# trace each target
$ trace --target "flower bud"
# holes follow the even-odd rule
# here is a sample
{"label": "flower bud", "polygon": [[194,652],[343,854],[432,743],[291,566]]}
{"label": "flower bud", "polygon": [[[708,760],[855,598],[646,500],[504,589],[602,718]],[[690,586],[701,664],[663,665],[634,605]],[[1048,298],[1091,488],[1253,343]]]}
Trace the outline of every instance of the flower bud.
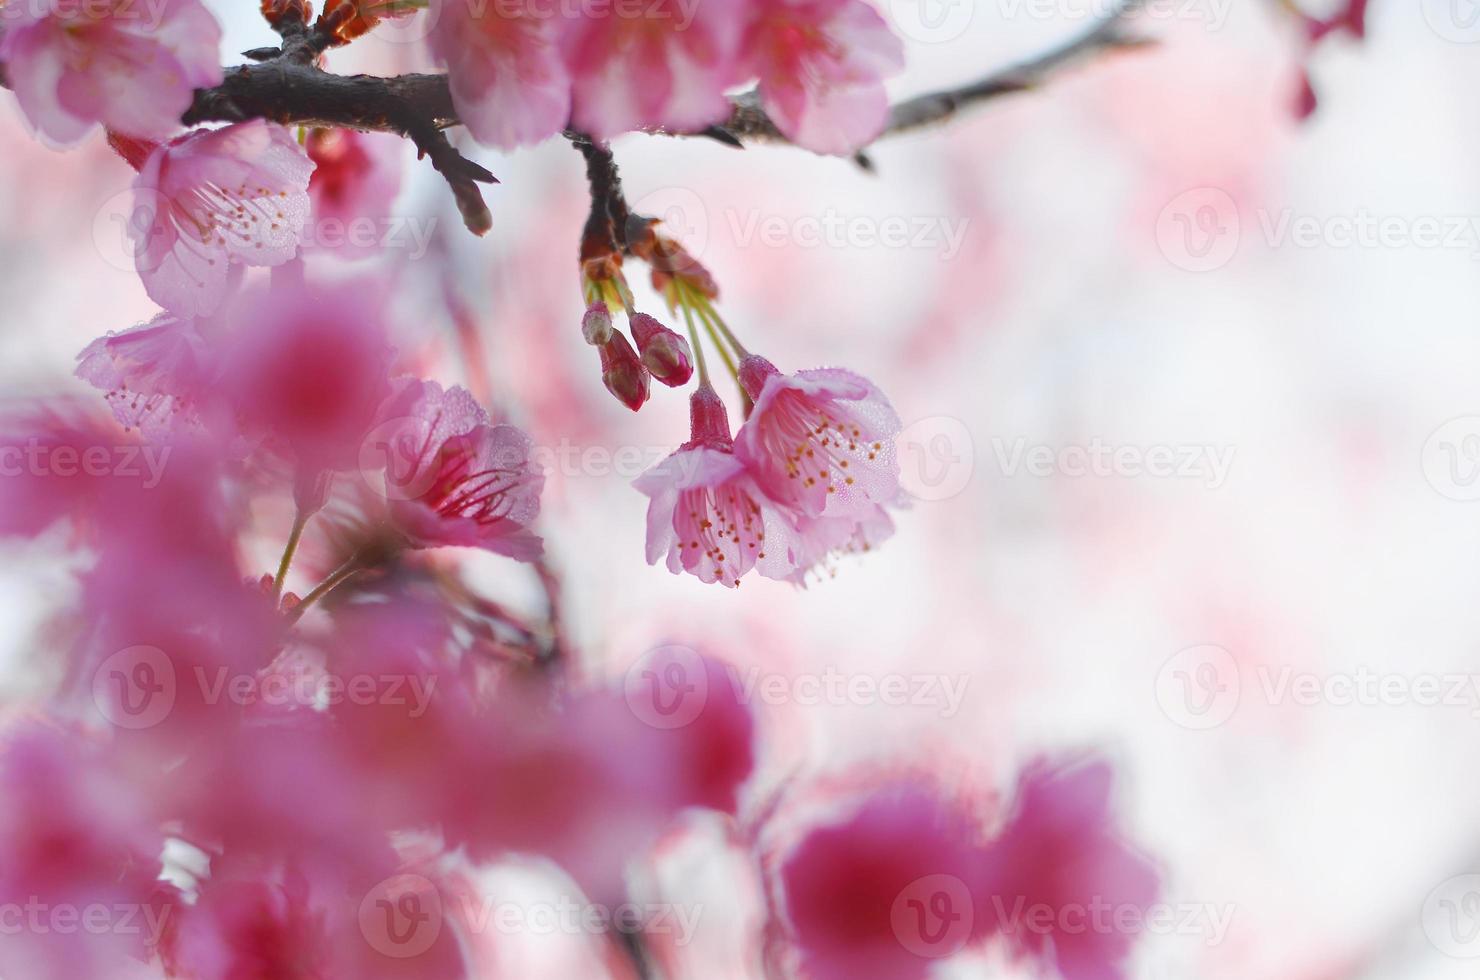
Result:
{"label": "flower bud", "polygon": [[650,375],[623,333],[614,330],[610,338],[600,349],[603,381],[608,390],[631,410],[638,411],[650,395]]}
{"label": "flower bud", "polygon": [[630,324],[643,364],[658,381],[670,387],[676,387],[686,384],[693,375],[692,352],[687,341],[679,335],[649,315],[637,313],[630,316]]}
{"label": "flower bud", "polygon": [[741,360],[738,370],[739,382],[744,392],[753,400],[758,400],[768,378],[779,373],[777,368],[765,358],[754,355],[748,355]]}
{"label": "flower bud", "polygon": [[613,331],[613,321],[606,303],[599,301],[591,304],[584,315],[582,322],[582,331],[585,341],[592,346],[601,347],[610,341]]}

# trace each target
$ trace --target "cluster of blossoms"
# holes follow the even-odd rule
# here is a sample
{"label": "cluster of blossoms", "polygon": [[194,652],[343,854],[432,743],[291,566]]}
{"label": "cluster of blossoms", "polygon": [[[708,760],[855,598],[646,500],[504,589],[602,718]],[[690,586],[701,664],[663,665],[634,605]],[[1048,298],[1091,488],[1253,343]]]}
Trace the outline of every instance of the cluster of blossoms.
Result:
{"label": "cluster of blossoms", "polygon": [[[785,376],[766,358],[749,353],[714,307],[720,293],[711,275],[677,243],[658,233],[653,222],[643,221],[630,250],[651,263],[653,285],[687,321],[688,341],[647,314],[635,311],[618,249],[588,246],[582,262],[583,291],[590,304],[581,324],[586,341],[600,350],[603,379],[609,391],[635,412],[648,401],[651,378],[673,388],[687,384],[698,366],[699,381],[690,402],[691,436],[676,452],[634,482],[649,499],[646,558],[653,565],[665,557],[670,572],[691,574],[703,581],[737,588],[748,572],[802,584],[836,554],[866,551],[894,533],[888,508],[905,505],[895,448],[901,421],[883,394],[865,378],[844,369],[816,369]],[[748,419],[733,435],[725,404],[711,384],[699,328],[700,323],[736,386]],[[611,305],[625,307],[635,347],[613,323]]]}
{"label": "cluster of blossoms", "polygon": [[754,81],[767,112],[791,142],[823,154],[850,154],[876,137],[887,122],[888,106],[882,79],[903,66],[902,47],[878,12],[863,0],[644,0],[640,3],[550,3],[543,0],[432,0],[430,48],[447,68],[452,94],[460,116],[478,141],[501,149],[536,143],[560,133],[568,123],[600,140],[639,128],[696,131],[725,120],[732,110],[726,90]]}
{"label": "cluster of blossoms", "polygon": [[[159,468],[34,466],[0,481],[0,536],[74,545],[76,592],[48,636],[48,698],[7,719],[0,745],[0,976],[33,978],[164,977],[198,980],[459,980],[500,975],[499,937],[476,912],[481,872],[506,859],[537,864],[603,907],[624,902],[661,842],[703,820],[719,821],[766,904],[765,958],[800,976],[922,980],[937,959],[992,944],[1070,980],[1119,980],[1134,934],[1061,928],[1061,911],[1102,903],[1145,909],[1158,890],[1154,867],[1116,832],[1108,767],[1098,761],[1027,767],[1007,806],[987,805],[923,772],[860,775],[845,787],[779,792],[762,784],[760,724],[719,659],[697,656],[655,673],[679,692],[706,691],[678,725],[663,722],[659,683],[611,685],[569,670],[557,615],[529,616],[475,593],[441,549],[470,547],[539,565],[541,474],[528,436],[396,350],[390,278],[310,266],[305,225],[380,214],[400,183],[396,163],[363,134],[293,130],[259,117],[181,133],[180,120],[200,88],[220,84],[219,28],[198,0],[1,5],[0,63],[26,117],[48,141],[73,144],[99,125],[137,174],[131,232],[143,287],[162,309],[150,322],[95,339],[79,354],[76,372],[107,404],[45,403],[0,414],[0,448],[34,460],[124,460],[152,450]],[[735,587],[748,571],[799,583],[837,552],[865,549],[893,533],[888,509],[901,504],[894,409],[871,382],[839,368],[786,374],[745,348],[717,311],[714,278],[651,224],[622,225],[583,255],[584,337],[599,350],[604,384],[634,411],[648,401],[651,379],[692,392],[690,441],[636,483],[649,498],[648,560]],[[479,140],[501,147],[537,141],[575,125],[596,140],[633,128],[702,129],[730,112],[726,89],[750,82],[782,133],[817,152],[847,153],[873,138],[888,118],[881,77],[899,64],[899,44],[863,0],[651,0],[561,8],[535,0],[330,0],[319,23],[325,47],[350,41],[387,16],[426,16],[460,116]],[[625,255],[645,260],[687,339],[637,309],[621,268]],[[734,382],[746,419],[736,434],[709,374],[701,328]],[[304,1],[263,5],[284,22],[284,52],[307,36]],[[289,529],[274,573],[253,555],[270,529]],[[612,969],[645,940],[640,933],[601,941]],[[1050,911],[1048,928],[1024,931],[1008,913],[1024,905]],[[318,584],[300,596],[286,586],[306,570]]]}

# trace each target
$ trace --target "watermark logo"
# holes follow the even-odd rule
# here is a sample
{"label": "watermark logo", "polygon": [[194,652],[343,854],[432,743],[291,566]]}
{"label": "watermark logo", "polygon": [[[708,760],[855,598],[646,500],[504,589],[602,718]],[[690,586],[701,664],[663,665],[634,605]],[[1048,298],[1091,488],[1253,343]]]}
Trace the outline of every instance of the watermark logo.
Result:
{"label": "watermark logo", "polygon": [[92,680],[92,696],[97,709],[114,726],[128,730],[141,730],[153,727],[164,721],[174,708],[177,696],[177,677],[173,663],[163,650],[153,646],[139,645],[120,650],[104,660],[94,672]]}
{"label": "watermark logo", "polygon": [[973,18],[975,0],[889,0],[888,8],[895,27],[905,38],[921,43],[934,44],[948,43],[959,38],[969,29]]}
{"label": "watermark logo", "polygon": [[1185,728],[1196,730],[1212,729],[1225,723],[1237,710],[1241,696],[1241,682],[1237,663],[1230,652],[1217,645],[1206,644],[1192,647],[1180,651],[1167,660],[1157,675],[1156,698],[1162,710],[1171,720]]}
{"label": "watermark logo", "polygon": [[709,246],[712,227],[710,211],[704,199],[690,187],[671,186],[657,189],[631,202],[630,209],[634,218],[653,218],[659,221],[658,232],[680,243],[689,255],[696,260],[701,260]]}
{"label": "watermark logo", "polygon": [[1180,194],[1167,204],[1159,214],[1155,230],[1157,244],[1164,257],[1175,266],[1186,271],[1198,273],[1214,271],[1227,265],[1237,253],[1241,236],[1241,222],[1236,202],[1227,192],[1215,187],[1193,188]]}
{"label": "watermark logo", "polygon": [[1467,416],[1450,420],[1435,430],[1425,442],[1422,452],[1422,469],[1427,482],[1438,493],[1451,500],[1465,502],[1480,500],[1480,416]]}
{"label": "watermark logo", "polygon": [[1480,959],[1480,875],[1470,874],[1448,879],[1430,893],[1426,900],[1423,911],[1423,929],[1430,943],[1444,955],[1459,959]]}
{"label": "watermark logo", "polygon": [[1469,44],[1480,42],[1480,3],[1475,0],[1420,0],[1422,14],[1430,29],[1441,38],[1452,43]]}
{"label": "watermark logo", "polygon": [[668,644],[650,651],[627,671],[624,684],[624,697],[629,707],[640,720],[652,727],[666,730],[684,727],[694,722],[704,710],[709,694],[709,679],[701,657],[690,648]]}
{"label": "watermark logo", "polygon": [[403,874],[386,879],[369,892],[360,904],[358,917],[361,934],[374,950],[388,957],[402,959],[417,957],[427,952],[439,938],[443,927],[444,912],[441,894],[435,885],[425,877],[413,874]]}
{"label": "watermark logo", "polygon": [[937,502],[954,498],[966,489],[973,476],[975,464],[975,450],[971,432],[961,420],[943,415],[919,420],[901,431],[896,440],[901,469],[901,486],[915,500]]}
{"label": "watermark logo", "polygon": [[1036,478],[1069,478],[1172,479],[1201,481],[1208,490],[1221,488],[1228,477],[1236,454],[1236,446],[1166,444],[1147,446],[1111,444],[1097,437],[1082,445],[1060,445],[1030,444],[1023,437],[1011,441],[995,436],[992,442],[993,457],[1003,477],[1014,478],[1021,472]]}
{"label": "watermark logo", "polygon": [[955,955],[969,942],[974,922],[974,903],[969,889],[961,879],[949,874],[935,874],[916,879],[901,891],[891,906],[891,926],[897,940],[908,951],[923,958],[939,959]]}

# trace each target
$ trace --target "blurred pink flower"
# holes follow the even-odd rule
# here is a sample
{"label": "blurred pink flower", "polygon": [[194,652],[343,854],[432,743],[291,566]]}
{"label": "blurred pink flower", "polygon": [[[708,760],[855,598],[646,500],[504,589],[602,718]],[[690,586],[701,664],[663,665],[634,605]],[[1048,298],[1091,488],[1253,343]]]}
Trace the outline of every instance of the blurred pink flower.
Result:
{"label": "blurred pink flower", "polygon": [[252,980],[456,980],[467,975],[465,961],[434,882],[418,874],[409,880],[422,888],[400,891],[393,865],[305,870],[290,862],[238,871],[226,877],[213,876],[202,885],[198,902],[182,909],[169,934],[162,958],[172,976]]}
{"label": "blurred pink flower", "polygon": [[786,855],[778,871],[787,925],[811,980],[849,980],[865,976],[882,980],[923,980],[934,960],[956,953],[970,941],[974,914],[969,884],[982,850],[975,817],[920,779],[878,787],[845,819],[810,830]]}
{"label": "blurred pink flower", "polygon": [[199,428],[203,404],[207,401],[214,367],[209,352],[193,321],[162,313],[147,323],[100,337],[87,346],[78,356],[77,376],[102,392],[115,417],[125,430],[137,429],[149,441],[159,441],[178,431]]}
{"label": "blurred pink flower", "polygon": [[415,547],[462,546],[477,547],[528,562],[541,556],[542,540],[528,528],[539,512],[544,479],[532,460],[533,443],[524,432],[508,424],[492,425],[468,392],[458,387],[444,391],[437,383],[417,381],[406,384],[380,413],[388,421],[377,427],[387,463],[386,485],[391,522]]}
{"label": "blurred pink flower", "polygon": [[388,236],[392,207],[402,185],[402,139],[391,134],[358,132],[344,129],[314,129],[307,138],[306,151],[315,167],[309,183],[314,233],[309,244],[352,258],[380,254],[382,241]]}
{"label": "blurred pink flower", "polygon": [[362,445],[391,389],[389,374],[393,351],[388,343],[383,290],[376,281],[361,280],[338,283],[274,284],[271,289],[241,295],[222,316],[230,331],[221,356],[220,389],[243,427],[290,451],[301,474],[358,469]]}
{"label": "blurred pink flower", "polygon": [[197,130],[153,150],[135,181],[136,206],[148,217],[144,225],[131,227],[137,267],[149,296],[168,310],[184,317],[213,313],[227,295],[233,269],[242,266],[277,266],[294,258],[309,211],[308,185],[314,165],[287,128],[259,119],[214,130]]}
{"label": "blurred pink flower", "polygon": [[180,118],[191,105],[194,89],[215,86],[223,80],[219,51],[221,28],[200,0],[169,0],[147,5],[125,0],[60,1],[49,3],[18,2],[7,5],[0,40],[0,63],[5,63],[8,79],[28,120],[43,136],[61,145],[76,144],[97,124],[134,137],[163,139],[180,129]]}
{"label": "blurred pink flower", "polygon": [[565,59],[573,81],[573,121],[576,129],[602,140],[634,129],[653,128],[691,130],[724,120],[731,109],[724,92],[732,82],[734,52],[740,39],[745,3],[740,0],[709,0],[691,4],[676,0],[652,0],[639,10],[596,5],[569,22],[564,35]]}
{"label": "blurred pink flower", "polygon": [[863,0],[757,0],[742,43],[742,74],[760,78],[759,94],[769,115],[792,142],[821,154],[848,155],[871,142],[881,133],[889,117],[889,103],[882,79],[904,68],[903,46],[877,11]]}
{"label": "blurred pink flower", "polygon": [[[107,975],[126,959],[148,957],[149,923],[159,923],[169,889],[158,881],[164,842],[142,789],[96,744],[63,730],[31,723],[8,732],[0,746],[0,838],[6,859],[0,865],[0,902],[21,916],[10,920],[0,939],[0,968],[8,975],[54,980]],[[137,929],[48,929],[53,912],[67,909],[82,910],[98,904],[109,909],[132,908]],[[42,917],[37,928],[28,928],[26,908],[36,908]]]}
{"label": "blurred pink flower", "polygon": [[895,454],[895,440],[900,430],[900,420],[883,394],[868,380],[843,369],[806,370],[791,376],[781,375],[767,360],[751,356],[742,361],[739,377],[756,406],[737,439],[737,452],[769,496],[809,518],[834,517],[876,520],[878,507],[900,504],[899,466]]}
{"label": "blurred pink flower", "polygon": [[[1029,767],[1020,777],[1013,813],[985,856],[978,885],[986,892],[978,922],[980,932],[1000,935],[1018,955],[1030,955],[1052,965],[1065,980],[1123,980],[1127,975],[1125,961],[1136,934],[1119,926],[1129,909],[1143,914],[1158,894],[1158,875],[1152,864],[1123,840],[1114,827],[1109,800],[1113,773],[1108,763],[1098,760],[1067,767],[1054,767],[1042,762]],[[1114,911],[1111,921],[1099,923],[1086,919],[1097,906]],[[1033,924],[1047,920],[1055,926],[1047,931]]]}
{"label": "blurred pink flower", "polygon": [[530,0],[505,0],[489,5],[466,0],[434,0],[428,15],[434,24],[427,41],[434,56],[447,67],[451,96],[461,119],[478,142],[503,150],[535,144],[561,132],[569,124],[572,88],[558,43],[563,23],[550,7]]}
{"label": "blurred pink flower", "polygon": [[769,499],[734,452],[725,407],[712,388],[701,386],[691,399],[692,439],[676,452],[640,476],[632,485],[649,497],[646,556],[652,565],[666,554],[668,569],[676,575],[687,571],[706,583],[719,582],[727,587],[737,587],[746,573],[755,569],[768,578],[785,579],[796,573],[803,548],[792,517]]}

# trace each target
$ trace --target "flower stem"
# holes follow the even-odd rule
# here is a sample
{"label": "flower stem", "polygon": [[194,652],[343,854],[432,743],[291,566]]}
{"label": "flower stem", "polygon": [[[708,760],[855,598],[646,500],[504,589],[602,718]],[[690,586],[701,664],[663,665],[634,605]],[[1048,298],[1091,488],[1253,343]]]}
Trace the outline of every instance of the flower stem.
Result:
{"label": "flower stem", "polygon": [[288,619],[290,624],[297,621],[309,607],[358,572],[367,567],[368,552],[363,550],[356,553],[334,570],[299,603],[289,614]]}
{"label": "flower stem", "polygon": [[695,326],[692,306],[686,299],[679,304],[682,306],[690,341],[695,354],[701,387],[711,387],[707,368],[706,357]]}
{"label": "flower stem", "polygon": [[304,512],[302,508],[297,508],[295,512],[294,520],[278,569],[273,586],[273,597],[275,602],[281,598],[286,577],[290,568],[310,516]]}

